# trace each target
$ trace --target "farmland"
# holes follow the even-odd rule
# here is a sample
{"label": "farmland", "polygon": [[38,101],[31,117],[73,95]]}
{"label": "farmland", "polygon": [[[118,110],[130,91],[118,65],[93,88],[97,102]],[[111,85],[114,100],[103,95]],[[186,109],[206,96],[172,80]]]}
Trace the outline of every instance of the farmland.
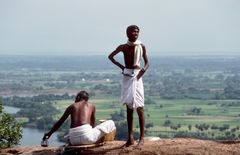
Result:
{"label": "farmland", "polygon": [[[239,126],[240,112],[240,58],[236,56],[203,56],[181,57],[162,57],[150,57],[150,68],[144,76],[145,96],[145,105],[146,135],[166,137],[192,137],[208,139],[234,139],[240,136]],[[121,78],[120,71],[103,57],[99,56],[95,57],[46,57],[41,56],[27,57],[22,56],[15,61],[11,56],[2,56],[2,61],[0,63],[0,95],[4,105],[19,107],[21,111],[14,116],[18,118],[27,117],[32,118],[27,122],[23,122],[23,125],[43,129],[49,128],[61,115],[66,107],[74,101],[74,95],[80,90],[85,90],[89,92],[91,96],[90,101],[96,105],[97,109],[97,119],[109,119],[118,118],[119,115],[126,115],[124,106],[119,102]],[[138,131],[138,120],[135,112],[134,119],[135,130]],[[122,126],[126,119],[114,120]],[[30,112],[36,110],[37,107],[39,113]],[[50,107],[51,110],[43,109]],[[88,64],[89,61],[94,63]]]}

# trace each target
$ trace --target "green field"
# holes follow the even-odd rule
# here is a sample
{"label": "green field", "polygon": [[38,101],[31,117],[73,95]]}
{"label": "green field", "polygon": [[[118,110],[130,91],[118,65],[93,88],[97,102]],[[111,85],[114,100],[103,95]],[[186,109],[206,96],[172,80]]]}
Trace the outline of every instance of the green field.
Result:
{"label": "green field", "polygon": [[[146,135],[163,136],[173,137],[183,133],[182,137],[186,137],[190,136],[199,138],[210,137],[214,139],[222,139],[221,136],[227,139],[239,138],[240,100],[240,58],[233,56],[227,58],[224,56],[209,56],[165,57],[158,56],[150,58],[150,68],[143,77],[145,98],[145,119]],[[81,90],[86,90],[90,95],[90,101],[96,105],[97,110],[96,115],[96,119],[112,119],[112,114],[119,115],[121,110],[126,113],[126,107],[121,104],[119,100],[122,76],[120,71],[114,66],[109,65],[109,61],[106,61],[106,57],[63,57],[3,57],[0,67],[0,96],[6,105],[11,106],[15,106],[23,110],[17,114],[17,117],[29,117],[29,122],[24,125],[42,129],[49,128],[51,124],[61,116],[64,110],[69,104],[73,103],[73,99],[77,92]],[[136,111],[134,118],[134,127],[138,132],[138,121]],[[123,120],[116,120],[118,124],[126,122],[123,117],[119,117]],[[48,110],[41,104],[45,103],[48,104]],[[16,59],[20,61],[11,61]],[[55,109],[56,107],[60,112]]]}
{"label": "green field", "polygon": [[[213,130],[210,128],[213,124],[220,127],[225,124],[229,124],[229,128],[223,131],[231,131],[231,129],[239,127],[240,111],[240,105],[236,104],[233,106],[225,106],[227,105],[231,105],[231,103],[236,103],[240,100],[194,100],[190,99],[176,100],[166,100],[156,97],[154,97],[155,104],[151,104],[145,105],[145,118],[146,124],[153,123],[153,127],[147,128],[147,134],[153,136],[163,135],[166,134],[170,137],[169,133],[180,131],[195,132],[203,132],[208,135],[212,134],[212,133],[220,135],[223,134],[219,131]],[[118,98],[111,98],[95,97],[89,101],[96,105],[96,119],[111,119],[111,114],[116,111],[120,111],[121,107],[125,110],[125,106],[121,105]],[[58,102],[54,105],[63,112],[66,107],[74,101],[68,100],[56,101]],[[168,126],[164,126],[165,120],[170,120],[172,126],[180,124],[181,126],[177,131]],[[206,124],[210,126],[207,130],[199,131],[195,126],[198,124]],[[138,119],[135,111],[134,118],[134,125],[137,132],[138,130]],[[194,106],[202,110],[197,114],[189,113]],[[239,135],[239,129],[234,133]],[[192,126],[191,131],[189,129],[189,125]]]}

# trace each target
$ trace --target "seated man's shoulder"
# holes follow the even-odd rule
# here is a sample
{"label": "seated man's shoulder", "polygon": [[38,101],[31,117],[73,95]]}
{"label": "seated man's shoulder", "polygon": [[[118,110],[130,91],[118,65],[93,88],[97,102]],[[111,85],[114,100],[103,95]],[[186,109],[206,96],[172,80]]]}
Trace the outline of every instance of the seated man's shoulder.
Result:
{"label": "seated man's shoulder", "polygon": [[69,109],[74,108],[74,103],[73,103],[69,105],[68,108]]}
{"label": "seated man's shoulder", "polygon": [[91,102],[88,102],[88,103],[90,106],[95,108],[95,104]]}
{"label": "seated man's shoulder", "polygon": [[66,109],[66,111],[70,112],[71,114],[71,112],[74,108],[74,104],[69,105]]}

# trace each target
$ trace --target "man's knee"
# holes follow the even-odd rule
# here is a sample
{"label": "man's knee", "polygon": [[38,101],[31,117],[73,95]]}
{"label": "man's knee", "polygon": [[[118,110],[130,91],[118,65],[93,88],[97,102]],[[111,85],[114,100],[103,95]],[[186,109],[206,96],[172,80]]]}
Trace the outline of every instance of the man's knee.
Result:
{"label": "man's knee", "polygon": [[129,112],[133,112],[134,110],[131,106],[127,105],[126,105],[128,113]]}
{"label": "man's knee", "polygon": [[113,120],[108,120],[102,123],[102,124],[108,128],[108,130],[112,130],[111,131],[115,129],[116,129],[116,128],[115,124]]}
{"label": "man's knee", "polygon": [[116,127],[115,126],[115,124],[113,120],[107,120],[106,122],[112,126]]}
{"label": "man's knee", "polygon": [[138,109],[137,107],[137,111],[139,118],[144,118],[144,111],[143,107],[139,107]]}
{"label": "man's knee", "polygon": [[144,111],[144,107],[138,107],[137,110],[138,113],[143,113]]}

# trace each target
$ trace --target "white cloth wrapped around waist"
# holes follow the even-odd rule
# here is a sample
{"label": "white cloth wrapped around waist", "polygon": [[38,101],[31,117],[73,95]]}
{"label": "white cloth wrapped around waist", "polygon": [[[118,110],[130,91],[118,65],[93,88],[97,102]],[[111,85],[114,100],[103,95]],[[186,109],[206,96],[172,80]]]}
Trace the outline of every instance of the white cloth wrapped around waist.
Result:
{"label": "white cloth wrapped around waist", "polygon": [[70,139],[78,137],[89,137],[86,135],[91,135],[92,131],[92,126],[88,124],[87,124],[73,128],[70,128],[69,135],[70,133],[69,137],[70,135]]}
{"label": "white cloth wrapped around waist", "polygon": [[141,78],[137,80],[137,76],[140,70],[141,69],[129,69],[125,68],[123,71],[123,77],[121,95],[121,103],[126,104],[129,108],[134,109],[138,108],[139,107],[143,107],[144,105],[144,91],[142,78]]}
{"label": "white cloth wrapped around waist", "polygon": [[74,128],[70,128],[69,133],[69,139],[71,144],[73,145],[88,144],[92,144],[96,142],[103,136],[108,133],[112,132],[115,128],[116,129],[114,122],[112,120],[108,120],[108,121],[102,123],[98,125],[94,128],[92,128],[92,126],[88,124],[85,124]]}

